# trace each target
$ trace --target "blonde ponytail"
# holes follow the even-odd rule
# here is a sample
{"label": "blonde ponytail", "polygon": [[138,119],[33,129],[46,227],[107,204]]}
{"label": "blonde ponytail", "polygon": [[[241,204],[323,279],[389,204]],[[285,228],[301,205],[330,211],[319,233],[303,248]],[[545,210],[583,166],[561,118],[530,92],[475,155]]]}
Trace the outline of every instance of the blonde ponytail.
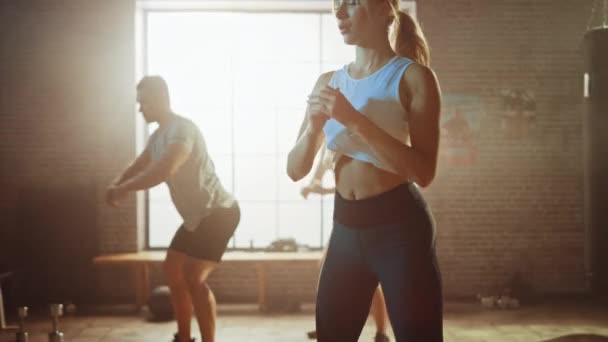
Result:
{"label": "blonde ponytail", "polygon": [[398,2],[390,1],[394,16],[391,29],[391,33],[389,38],[393,49],[397,55],[408,58],[425,66],[430,66],[430,57],[429,48],[421,28],[416,19],[398,8]]}

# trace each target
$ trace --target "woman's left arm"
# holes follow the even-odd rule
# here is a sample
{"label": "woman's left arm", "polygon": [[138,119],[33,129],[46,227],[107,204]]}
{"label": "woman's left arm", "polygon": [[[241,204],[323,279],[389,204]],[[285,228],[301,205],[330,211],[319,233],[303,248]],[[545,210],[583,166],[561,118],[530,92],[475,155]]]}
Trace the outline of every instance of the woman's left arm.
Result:
{"label": "woman's left arm", "polygon": [[336,89],[327,88],[323,90],[320,100],[326,103],[328,114],[345,125],[350,132],[359,136],[362,141],[369,145],[380,161],[394,170],[407,181],[413,181],[423,187],[430,185],[436,173],[439,139],[440,91],[435,75],[430,68],[417,64],[412,64],[403,74],[399,91],[403,106],[408,114],[409,129],[411,146],[404,144],[376,125],[365,116],[357,112],[343,95]]}

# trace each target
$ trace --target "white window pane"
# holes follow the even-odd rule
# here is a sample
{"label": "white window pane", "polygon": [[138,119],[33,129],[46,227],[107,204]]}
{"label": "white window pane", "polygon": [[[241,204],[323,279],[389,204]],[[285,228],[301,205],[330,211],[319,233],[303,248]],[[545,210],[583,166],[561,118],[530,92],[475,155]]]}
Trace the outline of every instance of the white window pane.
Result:
{"label": "white window pane", "polygon": [[242,59],[258,61],[313,61],[318,59],[319,51],[318,37],[319,33],[319,16],[311,14],[270,14],[260,13],[256,14],[239,14],[237,44],[235,44],[235,55]]}
{"label": "white window pane", "polygon": [[[195,64],[190,64],[192,71],[186,74],[181,74],[170,68],[165,68],[155,73],[163,75],[168,84],[170,92],[172,109],[176,112],[191,115],[203,115],[214,107],[229,108],[231,99],[230,92],[231,82],[221,77],[228,72],[228,68],[219,68],[214,72],[202,70],[194,70]],[[212,64],[214,62],[202,60],[197,63],[208,63]]]}
{"label": "white window pane", "polygon": [[212,158],[215,156],[224,156],[233,153],[232,148],[231,123],[230,113],[228,110],[219,108],[208,107],[204,109],[194,110],[191,116],[188,116],[199,128],[206,143],[208,152]]}
{"label": "white window pane", "polygon": [[234,25],[237,20],[232,12],[152,12],[147,14],[148,34],[147,48],[149,60],[163,60],[164,64],[181,64],[168,57],[167,53],[179,54],[184,58],[192,58],[191,56],[197,56],[208,54],[210,58],[214,58],[219,61],[223,59],[222,55],[217,53],[230,50],[232,42],[225,38],[230,38],[235,35]]}
{"label": "white window pane", "polygon": [[297,182],[293,182],[287,175],[286,170],[287,156],[283,155],[280,159],[281,163],[277,169],[278,177],[277,175],[278,197],[279,201],[305,201],[301,195],[301,191],[302,187],[306,186],[310,181],[310,175],[301,180]]}
{"label": "white window pane", "polygon": [[211,156],[215,167],[215,172],[219,179],[221,183],[227,191],[233,193],[234,191],[233,187],[232,172],[232,156],[228,155],[222,155],[217,157]]}
{"label": "white window pane", "polygon": [[322,55],[321,59],[324,64],[341,64],[343,65],[354,59],[354,55],[355,47],[344,43],[343,38],[338,28],[338,25],[335,16],[332,14],[324,14],[322,17],[322,36],[321,47]]}
{"label": "white window pane", "polygon": [[234,129],[235,135],[234,139],[235,143],[235,153],[237,156],[250,155],[274,155],[277,148],[276,133],[276,113],[272,108],[264,107],[239,106],[235,108],[235,120]]}
{"label": "white window pane", "polygon": [[318,246],[321,238],[320,236],[322,220],[321,219],[321,211],[322,209],[320,201],[311,199],[305,202],[283,202],[279,204],[279,238],[292,238],[296,240],[298,244],[302,244],[310,246]]}
{"label": "white window pane", "polygon": [[[280,164],[277,170],[278,174],[278,184],[279,200],[298,200],[302,199],[301,192],[302,187],[303,187],[310,183],[318,164],[320,161],[321,151],[319,151],[316,156],[311,170],[308,175],[298,182],[294,182],[286,175],[287,154],[280,154]],[[322,185],[326,188],[331,188],[335,187],[335,179],[333,170],[327,170],[322,177]]]}
{"label": "white window pane", "polygon": [[324,63],[322,66],[322,71],[323,73],[332,71],[336,71],[342,69],[347,62],[343,63]]}
{"label": "white window pane", "polygon": [[231,15],[226,13],[151,13],[148,17],[149,30],[148,49],[148,74],[158,74],[163,76],[169,83],[173,109],[179,112],[187,109],[187,104],[193,99],[205,98],[209,101],[213,101],[217,105],[228,105],[230,79],[225,77],[230,71],[230,59],[225,58],[230,55],[230,42],[233,34],[231,30]]}
{"label": "white window pane", "polygon": [[320,63],[301,62],[303,63],[282,63],[274,66],[273,72],[276,76],[275,93],[274,92],[276,106],[281,107],[306,106],[307,99],[313,88],[320,73]]}
{"label": "white window pane", "polygon": [[276,85],[276,77],[271,63],[251,61],[243,61],[234,65],[234,80],[233,84],[234,94],[234,102],[237,107],[258,106],[271,107],[274,103],[273,101],[275,97],[272,93]]}
{"label": "white window pane", "polygon": [[329,170],[323,175],[322,179],[321,184],[322,182],[323,187],[328,188],[335,188],[335,176],[333,170]]}
{"label": "white window pane", "polygon": [[[286,155],[293,146],[305,111],[306,99],[320,73],[340,68],[354,57],[354,48],[343,43],[332,14],[290,13],[152,12],[148,15],[147,74],[160,74],[168,81],[174,110],[195,122],[201,130],[221,181],[226,189],[235,193],[243,212],[240,226],[235,237],[237,248],[248,248],[251,240],[256,248],[266,247],[273,240],[283,237],[294,237],[300,242],[318,247],[322,234],[326,240],[330,230],[333,201],[330,197],[313,196],[304,201],[299,192],[308,179],[295,183],[286,176]],[[151,246],[167,246],[181,220],[171,202],[167,189],[162,187],[150,191],[149,241]],[[150,125],[151,132],[156,125]]]}
{"label": "white window pane", "polygon": [[276,239],[277,229],[277,206],[275,202],[264,202],[240,201],[239,203],[241,210],[241,221],[235,233],[234,238],[237,248],[249,248],[250,244],[255,248],[262,248],[268,246],[272,241]]}
{"label": "white window pane", "polygon": [[153,188],[148,191],[149,203],[149,241],[150,247],[167,247],[169,244],[177,229],[182,223],[181,218],[171,202],[169,191],[167,187],[163,184]]}
{"label": "white window pane", "polygon": [[307,96],[312,90],[321,70],[318,62],[285,61],[279,62],[266,62],[244,61],[235,65],[234,100],[238,106],[259,106],[263,105],[270,108],[277,107],[289,107],[306,105]]}
{"label": "white window pane", "polygon": [[277,109],[278,113],[277,118],[277,123],[278,127],[277,131],[278,149],[279,147],[278,153],[286,156],[281,161],[286,164],[286,157],[296,143],[299,131],[305,116],[306,107],[304,104],[298,107],[288,108],[281,108]]}
{"label": "white window pane", "polygon": [[242,157],[238,156],[234,158],[235,166],[235,193],[238,200],[247,201],[276,201],[277,184],[276,180],[277,174],[276,169],[277,158],[273,156],[271,157]]}
{"label": "white window pane", "polygon": [[324,238],[323,243],[323,247],[327,247],[332,228],[333,228],[333,224],[334,202],[334,195],[326,195],[323,199],[323,221],[324,229],[323,234]]}

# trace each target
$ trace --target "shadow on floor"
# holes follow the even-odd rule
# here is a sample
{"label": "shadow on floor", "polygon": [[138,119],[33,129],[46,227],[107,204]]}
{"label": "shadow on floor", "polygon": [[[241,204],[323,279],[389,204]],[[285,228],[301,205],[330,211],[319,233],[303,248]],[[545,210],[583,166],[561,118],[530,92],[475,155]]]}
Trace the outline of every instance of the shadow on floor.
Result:
{"label": "shadow on floor", "polygon": [[608,337],[592,334],[570,334],[572,335],[567,335],[555,338],[548,340],[544,340],[541,342],[608,342]]}

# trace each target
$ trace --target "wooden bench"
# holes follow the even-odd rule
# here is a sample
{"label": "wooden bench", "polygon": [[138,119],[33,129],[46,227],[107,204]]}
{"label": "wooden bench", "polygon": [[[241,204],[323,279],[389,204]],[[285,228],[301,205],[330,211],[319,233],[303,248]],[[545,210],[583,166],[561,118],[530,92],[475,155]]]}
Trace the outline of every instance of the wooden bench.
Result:
{"label": "wooden bench", "polygon": [[[140,251],[142,252],[102,255],[94,258],[93,263],[97,265],[123,265],[131,268],[134,277],[135,295],[135,304],[138,311],[144,306],[147,301],[150,294],[150,266],[160,265],[164,262],[165,256],[165,251]],[[258,295],[258,304],[261,311],[265,310],[266,305],[267,265],[273,262],[279,261],[286,262],[293,262],[310,261],[319,262],[322,256],[322,252],[316,251],[314,252],[228,252],[224,254],[220,267],[224,264],[233,263],[253,262],[255,265],[257,281]]]}

